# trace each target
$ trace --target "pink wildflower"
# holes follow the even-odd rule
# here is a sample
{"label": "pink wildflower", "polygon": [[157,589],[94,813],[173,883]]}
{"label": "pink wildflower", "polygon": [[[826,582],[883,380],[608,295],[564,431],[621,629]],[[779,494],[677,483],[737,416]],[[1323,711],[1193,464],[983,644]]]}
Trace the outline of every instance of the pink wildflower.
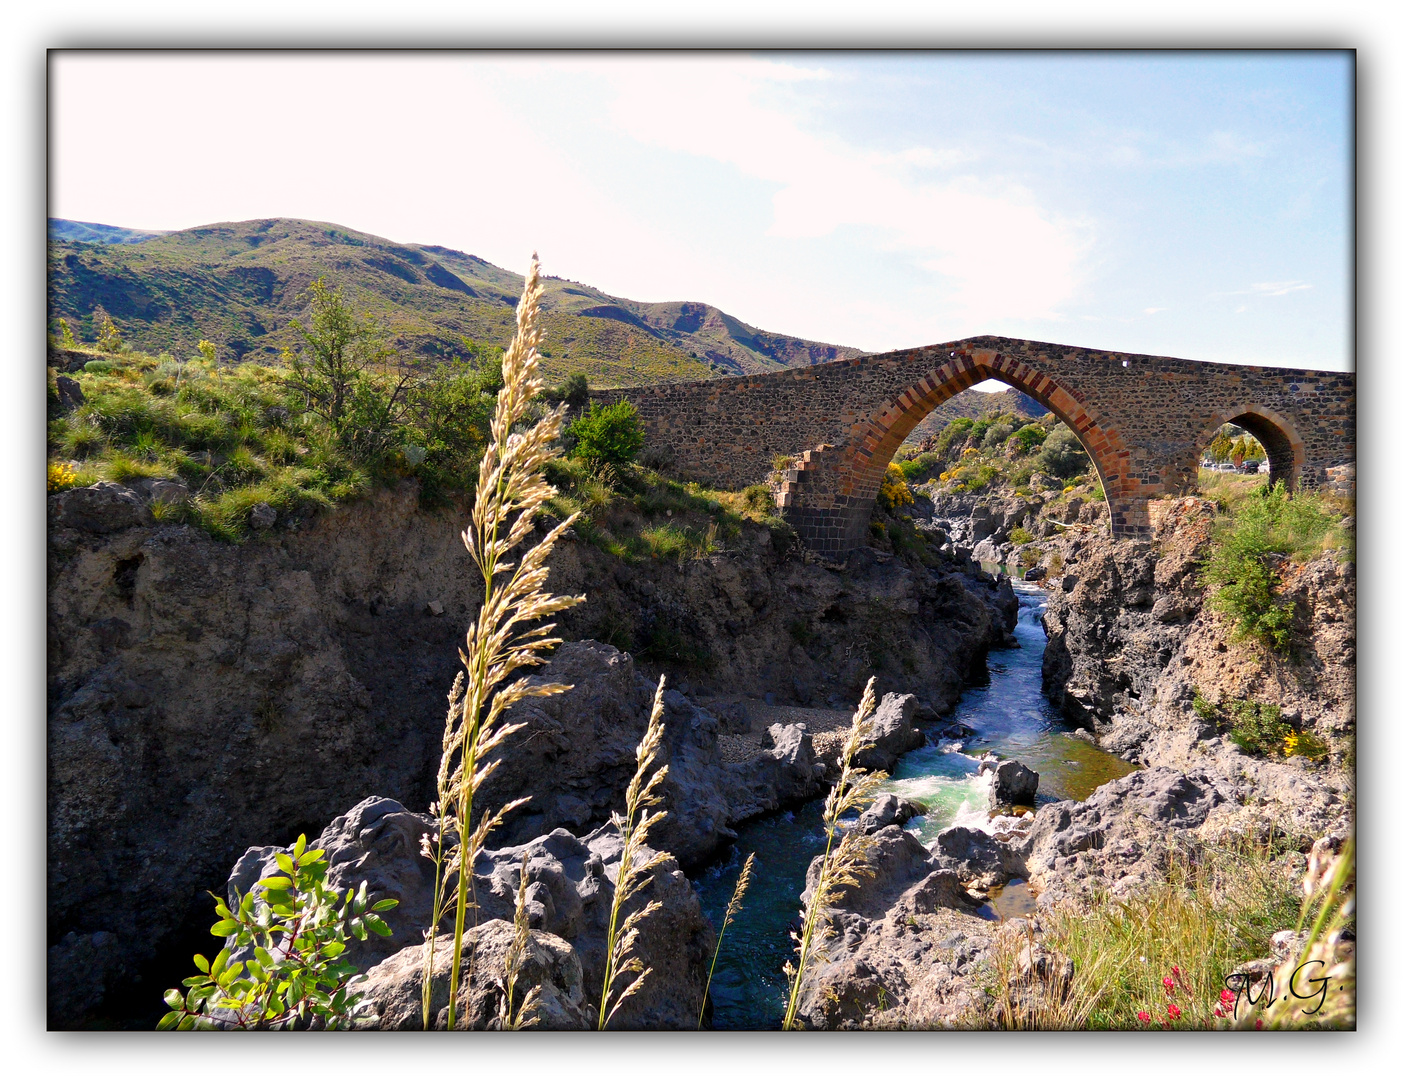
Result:
{"label": "pink wildflower", "polygon": [[1169,1003],[1167,1006],[1168,1016],[1175,1020],[1181,1018],[1181,1009],[1175,1004]]}
{"label": "pink wildflower", "polygon": [[1172,977],[1165,977],[1162,981],[1166,993],[1171,995],[1174,991],[1174,983]]}
{"label": "pink wildflower", "polygon": [[1146,1024],[1151,1023],[1151,1014],[1147,1011],[1139,1011],[1137,1015],[1139,1020]]}
{"label": "pink wildflower", "polygon": [[1255,1025],[1256,1030],[1262,1030],[1263,1026],[1263,1021],[1261,1018],[1257,1018]]}

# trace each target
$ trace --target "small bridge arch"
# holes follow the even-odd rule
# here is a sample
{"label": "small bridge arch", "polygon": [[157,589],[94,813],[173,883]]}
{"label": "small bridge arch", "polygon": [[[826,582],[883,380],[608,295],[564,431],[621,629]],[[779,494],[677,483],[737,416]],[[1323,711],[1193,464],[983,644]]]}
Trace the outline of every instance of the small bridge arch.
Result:
{"label": "small bridge arch", "polygon": [[1304,442],[1290,419],[1272,410],[1259,405],[1241,405],[1222,409],[1201,433],[1198,450],[1199,466],[1201,450],[1211,443],[1220,429],[1227,423],[1235,424],[1249,431],[1264,447],[1269,461],[1269,484],[1283,482],[1287,491],[1294,491],[1305,463],[1305,451]]}
{"label": "small bridge arch", "polygon": [[1115,536],[1148,535],[1148,500],[1193,489],[1201,452],[1224,422],[1236,422],[1256,434],[1271,456],[1272,478],[1311,488],[1326,480],[1326,469],[1355,462],[1356,382],[1353,373],[1221,364],[995,337],[982,337],[756,375],[600,391],[593,398],[632,401],[641,415],[648,443],[671,454],[677,475],[716,487],[737,488],[766,480],[778,455],[800,460],[788,479],[782,511],[813,550],[839,555],[865,543],[870,513],[885,466],[920,419],[955,393],[987,378],[1001,380],[1036,399],[1072,428],[1089,454],[1104,486]]}

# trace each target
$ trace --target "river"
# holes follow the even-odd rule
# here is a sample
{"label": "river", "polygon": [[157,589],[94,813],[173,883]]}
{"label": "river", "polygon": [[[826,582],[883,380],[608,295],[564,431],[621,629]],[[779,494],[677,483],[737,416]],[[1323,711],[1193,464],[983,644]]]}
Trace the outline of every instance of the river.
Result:
{"label": "river", "polygon": [[[1013,580],[1021,607],[1014,633],[1019,647],[992,652],[988,659],[988,680],[965,691],[953,716],[977,733],[964,742],[930,742],[902,757],[884,788],[927,805],[929,813],[906,826],[926,843],[953,823],[987,828],[988,779],[977,776],[978,756],[990,749],[1003,758],[1018,758],[1041,775],[1037,804],[1064,799],[1083,799],[1101,784],[1129,772],[1133,766],[1069,734],[1070,726],[1055,713],[1041,692],[1041,662],[1046,640],[1041,620],[1045,596],[1038,587]],[[706,915],[719,927],[746,854],[757,852],[756,869],[740,915],[727,931],[712,984],[714,1029],[763,1030],[780,1028],[788,987],[781,967],[794,956],[789,931],[796,923],[808,863],[825,849],[821,820],[823,799],[744,824],[727,858],[703,872],[695,882]],[[993,918],[1025,909],[1028,894],[1012,885],[986,911]]]}

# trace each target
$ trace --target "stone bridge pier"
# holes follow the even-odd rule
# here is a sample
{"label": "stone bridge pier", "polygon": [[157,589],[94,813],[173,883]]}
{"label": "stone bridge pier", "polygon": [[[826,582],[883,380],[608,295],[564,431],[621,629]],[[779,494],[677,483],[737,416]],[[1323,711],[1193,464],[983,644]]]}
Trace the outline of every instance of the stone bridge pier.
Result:
{"label": "stone bridge pier", "polygon": [[1272,482],[1312,487],[1324,482],[1328,468],[1355,463],[1356,379],[1352,373],[1219,364],[993,337],[981,337],[765,374],[594,392],[600,400],[631,400],[641,415],[648,445],[672,452],[676,474],[715,487],[735,489],[767,479],[780,456],[793,459],[777,497],[780,511],[813,550],[837,556],[865,544],[873,503],[887,464],[917,423],[952,395],[989,378],[1002,381],[1039,401],[1077,434],[1104,486],[1114,535],[1134,537],[1149,533],[1148,499],[1194,490],[1200,455],[1223,423],[1234,422],[1253,433],[1268,450]]}

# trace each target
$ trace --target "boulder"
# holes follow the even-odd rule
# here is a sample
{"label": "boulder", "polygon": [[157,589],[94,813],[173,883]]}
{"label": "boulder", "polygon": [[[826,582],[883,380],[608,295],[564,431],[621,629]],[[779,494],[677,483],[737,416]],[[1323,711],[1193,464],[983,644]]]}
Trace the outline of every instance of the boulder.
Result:
{"label": "boulder", "polygon": [[266,530],[272,528],[277,519],[277,512],[268,502],[261,502],[253,505],[250,510],[250,525],[257,530]]}
{"label": "boulder", "polygon": [[108,533],[127,528],[152,524],[151,514],[137,494],[125,486],[108,481],[101,481],[89,487],[71,489],[52,497],[50,503],[59,523],[68,527],[96,533]]}
{"label": "boulder", "polygon": [[993,807],[1018,806],[1034,806],[1040,775],[1017,761],[1008,759],[995,767],[995,776],[990,798]]}
{"label": "boulder", "polygon": [[826,765],[815,758],[812,737],[802,724],[772,724],[767,731],[774,746],[749,760],[728,766],[733,820],[737,821],[812,797],[820,792]]}
{"label": "boulder", "polygon": [[76,380],[64,375],[58,375],[56,379],[57,394],[60,406],[66,409],[75,408],[85,403],[86,399],[80,385]]}
{"label": "boulder", "polygon": [[[525,725],[494,753],[499,765],[478,795],[489,806],[527,797],[530,802],[509,816],[499,835],[505,843],[521,843],[564,826],[578,835],[607,820],[611,812],[623,808],[626,788],[636,768],[635,750],[647,724],[655,687],[637,675],[631,655],[596,641],[563,643],[530,682],[568,684],[570,689],[561,694],[519,702],[506,713],[504,723]],[[708,858],[721,843],[735,836],[728,824],[739,816],[731,801],[740,784],[736,775],[722,760],[718,748],[719,720],[676,690],[665,691],[665,758],[670,769],[661,788],[667,817],[656,830],[656,841],[688,867]],[[808,745],[800,771],[809,786],[799,793],[786,776],[799,748],[789,748],[763,762],[761,772],[774,772],[772,798],[796,798],[815,790]]]}
{"label": "boulder", "polygon": [[189,488],[184,484],[168,480],[153,480],[148,487],[151,502],[167,505],[183,505],[191,499]]}
{"label": "boulder", "polygon": [[913,719],[918,706],[916,695],[888,693],[884,696],[874,714],[872,732],[873,745],[856,756],[855,763],[860,767],[870,771],[890,771],[903,754],[923,746],[926,740],[922,732],[913,725]]}
{"label": "boulder", "polygon": [[936,865],[954,872],[965,881],[977,880],[984,888],[1003,885],[1013,877],[1025,876],[1025,865],[1020,855],[1011,847],[980,830],[963,826],[954,826],[942,831],[930,846]]}
{"label": "boulder", "polygon": [[[516,1014],[530,990],[537,988],[539,996],[534,1008],[518,1014],[521,1022],[531,1021],[531,1030],[579,1030],[594,1027],[594,1007],[588,1003],[580,960],[572,946],[560,937],[531,929],[513,984],[513,1008]],[[370,969],[356,987],[363,995],[356,1026],[360,1029],[419,1030],[423,1028],[422,986],[425,944],[406,947]],[[500,1029],[500,1013],[505,1003],[506,959],[514,938],[513,923],[495,918],[467,931],[463,954],[473,960],[462,965],[461,1005],[456,1026],[467,1016],[467,1026],[474,1030]],[[439,1030],[446,1028],[452,958],[452,935],[442,934],[436,939],[431,996],[432,1025]]]}
{"label": "boulder", "polygon": [[863,812],[858,819],[857,826],[860,830],[868,834],[872,834],[890,825],[903,825],[916,816],[922,816],[927,813],[927,808],[919,804],[890,793],[886,793],[879,796],[870,807]]}

